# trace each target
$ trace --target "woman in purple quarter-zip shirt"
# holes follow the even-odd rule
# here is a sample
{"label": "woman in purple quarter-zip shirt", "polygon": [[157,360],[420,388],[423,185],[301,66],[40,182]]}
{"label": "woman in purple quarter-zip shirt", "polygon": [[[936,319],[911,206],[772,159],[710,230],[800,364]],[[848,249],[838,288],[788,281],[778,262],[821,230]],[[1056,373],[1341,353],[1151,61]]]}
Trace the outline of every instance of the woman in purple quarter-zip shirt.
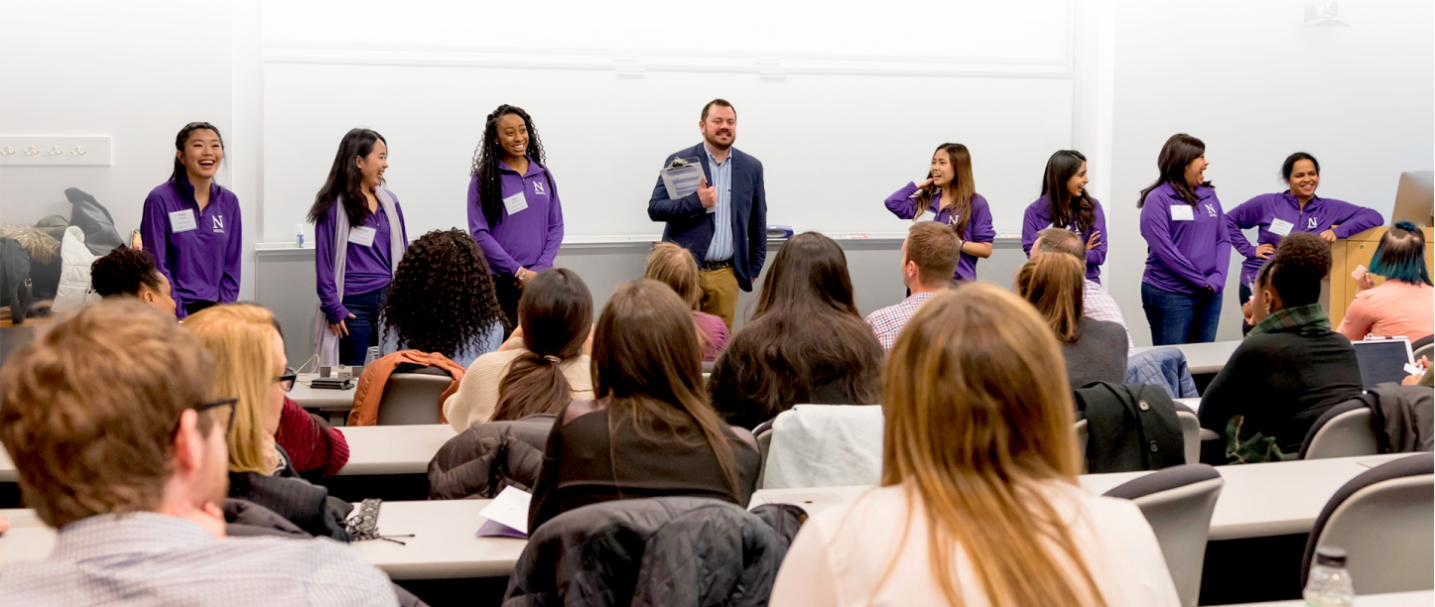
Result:
{"label": "woman in purple quarter-zip shirt", "polygon": [[386,139],[373,130],[357,128],[348,132],[341,142],[328,178],[310,210],[308,220],[316,225],[315,233],[317,290],[320,302],[317,322],[316,349],[321,365],[363,365],[368,348],[379,345],[378,321],[387,290],[408,243],[403,215],[396,195],[383,187],[383,173],[388,168]]}
{"label": "woman in purple quarter-zip shirt", "polygon": [[930,220],[947,223],[955,230],[959,238],[960,257],[954,276],[955,280],[970,281],[975,280],[977,259],[991,257],[995,235],[990,209],[986,200],[975,192],[970,153],[965,145],[958,143],[946,143],[939,146],[933,154],[928,175],[921,183],[908,183],[885,200],[886,208],[901,219],[920,221]]}
{"label": "woman in purple quarter-zip shirt", "polygon": [[1140,230],[1148,245],[1148,256],[1141,288],[1143,308],[1149,322],[1154,345],[1212,342],[1216,336],[1231,245],[1222,207],[1210,183],[1203,178],[1208,165],[1203,141],[1185,134],[1177,134],[1166,140],[1158,158],[1160,178],[1141,193],[1138,205],[1140,209]]}
{"label": "woman in purple quarter-zip shirt", "polygon": [[177,316],[181,318],[218,303],[234,303],[238,297],[242,243],[242,227],[238,201],[234,193],[213,181],[224,158],[224,146],[219,130],[207,122],[194,122],[184,126],[176,137],[176,150],[172,175],[167,182],[153,189],[145,200],[140,229],[143,245],[152,252],[158,271],[170,281]]}
{"label": "woman in purple quarter-zip shirt", "polygon": [[530,116],[520,108],[504,104],[487,116],[482,142],[475,153],[468,192],[469,232],[484,254],[493,273],[499,303],[505,317],[505,338],[518,325],[517,308],[523,287],[539,272],[552,267],[564,235],[564,224],[560,202],[553,177],[547,166],[541,142]]}
{"label": "woman in purple quarter-zip shirt", "polygon": [[[1261,266],[1274,252],[1283,237],[1293,232],[1314,232],[1329,243],[1383,224],[1383,216],[1377,211],[1340,200],[1316,197],[1320,168],[1317,159],[1306,152],[1296,152],[1286,159],[1281,170],[1282,179],[1289,186],[1286,191],[1256,196],[1236,207],[1225,216],[1231,243],[1246,259],[1243,264],[1239,287],[1240,303],[1245,304],[1251,296],[1250,286]],[[1250,243],[1241,230],[1259,227],[1256,245]]]}
{"label": "woman in purple quarter-zip shirt", "polygon": [[1041,196],[1026,209],[1023,222],[1022,247],[1029,257],[1039,231],[1051,227],[1067,229],[1078,235],[1086,245],[1085,279],[1100,284],[1101,267],[1107,255],[1106,222],[1101,204],[1086,192],[1088,182],[1086,157],[1076,150],[1060,150],[1050,157],[1044,175]]}

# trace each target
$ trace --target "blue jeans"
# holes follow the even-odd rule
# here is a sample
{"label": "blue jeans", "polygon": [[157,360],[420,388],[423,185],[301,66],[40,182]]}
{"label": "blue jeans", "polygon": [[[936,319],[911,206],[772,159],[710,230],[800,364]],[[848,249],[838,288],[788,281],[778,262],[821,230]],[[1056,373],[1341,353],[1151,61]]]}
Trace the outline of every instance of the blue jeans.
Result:
{"label": "blue jeans", "polygon": [[1141,286],[1141,292],[1143,307],[1150,326],[1153,344],[1158,346],[1188,343],[1202,343],[1215,341],[1222,303],[1222,294],[1207,291],[1191,294],[1178,293],[1164,290],[1143,282]]}
{"label": "blue jeans", "polygon": [[379,315],[386,296],[387,286],[365,293],[350,295],[346,293],[341,302],[355,318],[349,318],[345,320],[349,336],[341,338],[339,346],[340,365],[363,365],[367,355],[368,348],[378,345],[380,336]]}

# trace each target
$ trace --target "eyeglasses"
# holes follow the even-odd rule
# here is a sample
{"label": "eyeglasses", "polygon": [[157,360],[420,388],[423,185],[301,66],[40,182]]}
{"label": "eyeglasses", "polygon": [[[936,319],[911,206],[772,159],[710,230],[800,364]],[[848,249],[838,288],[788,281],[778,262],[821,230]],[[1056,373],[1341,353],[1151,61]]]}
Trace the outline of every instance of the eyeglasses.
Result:
{"label": "eyeglasses", "polygon": [[285,393],[291,392],[297,380],[297,372],[291,368],[286,370],[286,373],[276,378],[275,381],[278,382]]}
{"label": "eyeglasses", "polygon": [[197,404],[190,407],[198,413],[203,413],[220,407],[229,406],[229,412],[224,427],[226,434],[232,426],[237,408],[238,398],[226,398],[213,401]]}

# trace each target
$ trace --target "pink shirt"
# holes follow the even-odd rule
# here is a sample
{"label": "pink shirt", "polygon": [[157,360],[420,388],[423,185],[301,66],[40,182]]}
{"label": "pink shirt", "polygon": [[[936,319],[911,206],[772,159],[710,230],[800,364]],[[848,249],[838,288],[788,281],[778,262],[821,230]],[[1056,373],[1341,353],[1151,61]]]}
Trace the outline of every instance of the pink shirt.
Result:
{"label": "pink shirt", "polygon": [[702,332],[703,342],[703,361],[708,362],[716,361],[724,350],[729,340],[730,335],[727,327],[720,317],[699,311],[692,312],[695,323]]}
{"label": "pink shirt", "polygon": [[1381,285],[1358,293],[1346,312],[1338,331],[1353,341],[1363,340],[1368,333],[1380,337],[1404,336],[1413,341],[1435,333],[1435,287],[1424,284],[1412,284],[1401,281],[1388,280]]}

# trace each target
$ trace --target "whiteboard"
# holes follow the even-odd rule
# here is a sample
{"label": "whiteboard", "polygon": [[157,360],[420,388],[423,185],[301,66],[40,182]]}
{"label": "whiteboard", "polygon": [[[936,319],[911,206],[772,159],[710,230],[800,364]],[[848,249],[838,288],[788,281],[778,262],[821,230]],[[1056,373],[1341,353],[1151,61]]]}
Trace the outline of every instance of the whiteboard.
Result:
{"label": "whiteboard", "polygon": [[[756,25],[716,52],[698,52],[712,44],[689,36],[642,36],[656,25],[649,21],[603,23],[606,28],[578,28],[590,16],[589,4],[565,2],[542,20],[555,44],[573,49],[533,49],[511,32],[486,32],[477,47],[463,6],[371,5],[379,13],[356,20],[323,8],[327,3],[266,3],[263,75],[263,240],[289,243],[325,178],[342,135],[355,126],[374,128],[389,144],[388,186],[402,203],[411,239],[433,229],[467,227],[466,197],[472,159],[486,115],[502,102],[523,107],[532,115],[563,203],[567,237],[659,235],[663,227],[648,220],[647,203],[664,157],[702,141],[697,126],[701,107],[715,96],[730,100],[739,112],[736,147],[764,162],[769,223],[832,233],[894,233],[907,228],[881,204],[889,193],[925,175],[933,150],[943,142],[962,142],[972,150],[976,190],[989,200],[998,233],[1018,232],[1024,207],[1039,194],[1044,163],[1053,151],[1071,146],[1073,94],[1069,60],[1069,1],[1027,0],[1009,5],[960,0],[937,3],[914,2],[817,23],[751,2],[735,3]],[[973,21],[944,31],[924,22],[966,16]],[[382,36],[364,36],[377,22]]]}

